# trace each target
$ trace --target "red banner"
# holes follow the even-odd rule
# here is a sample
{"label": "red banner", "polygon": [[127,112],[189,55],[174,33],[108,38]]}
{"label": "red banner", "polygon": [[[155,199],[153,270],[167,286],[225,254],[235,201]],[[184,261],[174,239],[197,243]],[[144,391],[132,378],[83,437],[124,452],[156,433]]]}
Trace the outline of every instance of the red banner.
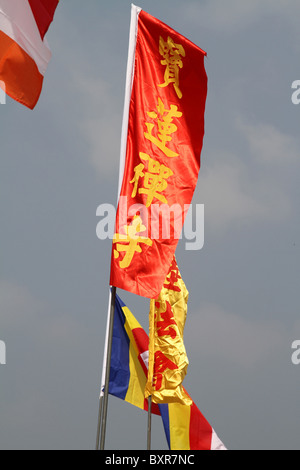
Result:
{"label": "red banner", "polygon": [[135,53],[134,72],[130,101],[126,156],[124,171],[116,222],[116,228],[113,242],[110,284],[139,295],[154,299],[159,295],[173,258],[184,222],[187,209],[191,202],[198,178],[204,133],[204,118],[207,89],[207,77],[204,65],[205,52],[177,32],[142,10],[138,17],[138,24]]}

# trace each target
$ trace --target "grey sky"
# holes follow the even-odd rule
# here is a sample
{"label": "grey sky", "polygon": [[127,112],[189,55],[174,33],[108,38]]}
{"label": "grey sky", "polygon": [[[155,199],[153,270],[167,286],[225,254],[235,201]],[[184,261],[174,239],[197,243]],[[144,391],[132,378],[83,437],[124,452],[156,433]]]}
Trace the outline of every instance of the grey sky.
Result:
{"label": "grey sky", "polygon": [[[300,4],[298,0],[216,0],[202,1],[140,0],[137,4],[193,41],[208,53],[206,64],[209,82],[202,166],[194,201],[205,205],[205,246],[200,252],[187,252],[181,242],[177,254],[179,268],[190,293],[185,343],[191,365],[184,385],[226,446],[231,449],[299,449],[299,400],[300,368],[291,363],[292,341],[300,339],[299,294],[300,227],[299,223],[300,107],[292,104],[292,82],[299,79],[300,34],[299,27]],[[130,19],[130,0],[97,0],[61,0],[54,22],[47,36],[53,54],[38,107],[32,112],[7,98],[7,105],[0,105],[1,132],[0,185],[0,339],[7,344],[7,365],[0,367],[0,449],[93,449],[95,445],[99,390],[108,297],[111,241],[99,241],[96,236],[96,209],[102,203],[115,204],[118,184],[119,154]],[[107,449],[145,449],[147,415],[116,399],[110,398]],[[120,295],[144,327],[148,329],[148,301],[120,291]],[[154,421],[153,446],[159,449],[167,449],[161,423],[158,417]]]}

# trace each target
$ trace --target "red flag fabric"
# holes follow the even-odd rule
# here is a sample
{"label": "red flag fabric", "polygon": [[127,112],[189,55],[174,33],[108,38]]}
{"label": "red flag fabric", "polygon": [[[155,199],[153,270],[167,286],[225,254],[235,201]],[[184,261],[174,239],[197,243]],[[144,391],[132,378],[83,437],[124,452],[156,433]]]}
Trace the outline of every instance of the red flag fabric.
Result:
{"label": "red flag fabric", "polygon": [[116,222],[116,228],[113,242],[110,284],[148,298],[156,298],[160,293],[177,246],[187,210],[191,202],[198,178],[204,133],[204,118],[207,89],[207,77],[204,64],[205,52],[168,26],[135,6],[138,19],[135,47],[131,47],[134,55],[133,73],[131,77],[129,115],[126,136],[126,154]]}
{"label": "red flag fabric", "polygon": [[54,14],[60,0],[29,0],[29,3],[36,21],[38,27],[42,38],[43,39],[48,30],[49,27],[53,20]]}
{"label": "red flag fabric", "polygon": [[52,21],[55,10],[58,4],[58,0],[0,0],[0,86],[7,95],[31,109],[34,109],[39,99],[42,89],[44,77],[51,57],[51,52],[44,37]]}

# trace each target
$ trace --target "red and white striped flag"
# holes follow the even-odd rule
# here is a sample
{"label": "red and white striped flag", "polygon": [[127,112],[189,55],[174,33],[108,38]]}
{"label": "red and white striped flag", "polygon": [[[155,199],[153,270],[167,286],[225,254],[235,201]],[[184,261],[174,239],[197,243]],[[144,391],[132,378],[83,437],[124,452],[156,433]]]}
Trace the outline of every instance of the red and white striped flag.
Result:
{"label": "red and white striped flag", "polygon": [[37,103],[42,89],[45,73],[49,62],[51,58],[51,52],[44,36],[46,33],[53,19],[54,13],[58,4],[59,0],[0,0],[0,86],[10,97],[28,107],[32,110]]}

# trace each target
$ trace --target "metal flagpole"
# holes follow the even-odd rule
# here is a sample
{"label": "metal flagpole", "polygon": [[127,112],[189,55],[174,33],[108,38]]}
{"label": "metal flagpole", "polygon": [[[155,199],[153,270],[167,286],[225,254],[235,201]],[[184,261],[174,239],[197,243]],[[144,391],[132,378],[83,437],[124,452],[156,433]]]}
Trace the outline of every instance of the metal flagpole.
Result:
{"label": "metal flagpole", "polygon": [[151,440],[152,422],[152,399],[151,395],[148,399],[148,424],[147,443],[147,449],[148,451],[151,450]]}
{"label": "metal flagpole", "polygon": [[[105,442],[108,401],[108,394],[112,345],[116,292],[116,287],[112,287],[110,295],[105,346],[101,390],[99,401],[98,423],[96,443],[96,450],[104,450]],[[120,196],[126,157],[126,153],[128,129],[130,102],[134,72],[136,40],[137,36],[138,15],[142,9],[132,4],[131,9],[131,19],[129,41],[129,46],[126,78],[125,97],[121,138],[120,161],[118,199],[119,200]]]}
{"label": "metal flagpole", "polygon": [[96,451],[100,450],[99,449],[100,443],[100,434],[101,426],[102,414],[103,396],[100,396],[99,400],[99,404],[98,421],[97,429],[96,446]]}
{"label": "metal flagpole", "polygon": [[102,417],[102,409],[104,393],[105,384],[106,366],[107,360],[108,342],[109,336],[110,314],[111,310],[112,292],[110,287],[109,292],[109,297],[107,317],[106,333],[105,340],[104,352],[103,357],[103,361],[102,374],[100,388],[99,406],[98,421],[97,431],[96,446],[96,450],[99,450],[100,444],[100,436]]}
{"label": "metal flagpole", "polygon": [[99,448],[99,439],[100,441],[100,450],[104,450],[105,445],[106,429],[107,420],[108,400],[109,391],[110,369],[111,358],[112,350],[113,330],[115,309],[116,291],[116,287],[111,287],[110,305],[110,309],[108,323],[108,327],[106,357],[105,370],[104,395],[102,389],[99,404],[99,417],[98,421],[97,444],[97,448]]}

